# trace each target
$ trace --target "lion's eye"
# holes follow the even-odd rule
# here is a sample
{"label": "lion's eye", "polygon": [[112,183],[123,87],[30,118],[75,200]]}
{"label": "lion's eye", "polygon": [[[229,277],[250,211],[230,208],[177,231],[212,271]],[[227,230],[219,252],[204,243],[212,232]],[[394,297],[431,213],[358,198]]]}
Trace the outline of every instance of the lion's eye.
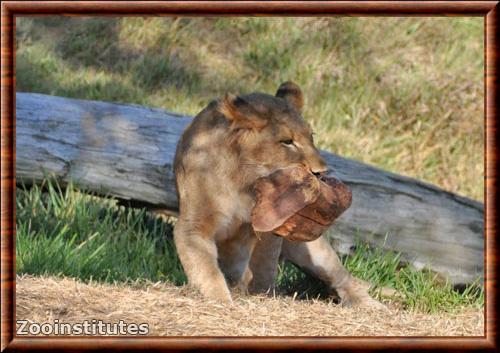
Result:
{"label": "lion's eye", "polygon": [[292,139],[288,139],[280,141],[282,144],[287,145],[293,145],[293,143],[294,143]]}

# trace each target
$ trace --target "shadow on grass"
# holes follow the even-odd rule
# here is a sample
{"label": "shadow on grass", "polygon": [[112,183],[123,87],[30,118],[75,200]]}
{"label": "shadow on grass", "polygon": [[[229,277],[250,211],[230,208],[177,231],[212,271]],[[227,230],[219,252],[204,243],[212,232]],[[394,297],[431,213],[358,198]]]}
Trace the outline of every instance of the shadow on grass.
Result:
{"label": "shadow on grass", "polygon": [[[139,103],[136,98],[154,95],[161,89],[169,92],[184,91],[193,96],[204,96],[213,91],[214,83],[203,79],[203,74],[200,70],[201,64],[195,49],[185,45],[183,59],[179,57],[177,49],[166,34],[159,36],[157,47],[146,47],[141,50],[120,44],[119,19],[111,18],[80,18],[49,17],[33,19],[30,28],[23,33],[18,32],[16,39],[36,42],[45,47],[48,56],[45,60],[38,55],[29,56],[22,52],[17,55],[17,88],[21,91],[32,91],[73,97]],[[67,69],[73,73],[84,70],[90,76],[103,72],[111,77],[127,77],[128,84],[112,79],[107,82],[92,82],[84,76],[81,80],[72,80],[71,84],[61,83],[61,75],[56,75],[57,70],[62,72]],[[40,32],[52,38],[51,47],[47,47],[41,39]],[[174,19],[166,19],[166,25],[171,25]]]}
{"label": "shadow on grass", "polygon": [[[158,34],[154,44],[139,48],[124,44],[120,34],[120,19],[96,17],[80,18],[53,17],[34,18],[30,27],[22,33],[18,30],[18,40],[27,40],[44,46],[56,62],[42,59],[38,56],[30,58],[21,52],[18,56],[18,89],[24,91],[34,91],[73,97],[140,103],[137,98],[156,94],[160,89],[169,92],[182,91],[193,97],[215,96],[220,93],[215,91],[248,92],[256,90],[253,86],[279,86],[280,80],[309,81],[309,77],[305,77],[311,70],[296,61],[297,53],[303,53],[305,46],[321,55],[326,48],[346,57],[358,57],[365,46],[365,39],[351,22],[339,21],[325,21],[313,24],[306,24],[283,37],[268,33],[270,21],[226,19],[184,19],[178,25],[175,18],[165,19],[161,26],[169,26],[174,31],[179,26],[195,26],[198,31],[206,30],[206,41],[222,46],[226,45],[228,52],[238,47],[237,61],[232,64],[236,66],[245,65],[239,73],[247,79],[220,76],[216,83],[203,66],[202,60],[209,60],[210,52],[205,53],[206,57],[201,56],[198,47],[182,41],[184,37],[174,38],[166,31]],[[71,84],[62,84],[60,76],[54,74],[59,70],[69,70],[72,74],[85,69],[91,75],[103,72],[114,77],[127,77],[129,84],[113,79],[108,83],[87,83],[88,79],[72,80]],[[320,90],[322,85],[327,83],[326,89],[333,83],[336,92],[342,90],[343,84],[329,75],[317,81],[314,90]],[[362,64],[371,73],[374,57],[365,54]],[[51,38],[50,43],[44,42],[47,37]],[[320,96],[329,93],[318,91]]]}

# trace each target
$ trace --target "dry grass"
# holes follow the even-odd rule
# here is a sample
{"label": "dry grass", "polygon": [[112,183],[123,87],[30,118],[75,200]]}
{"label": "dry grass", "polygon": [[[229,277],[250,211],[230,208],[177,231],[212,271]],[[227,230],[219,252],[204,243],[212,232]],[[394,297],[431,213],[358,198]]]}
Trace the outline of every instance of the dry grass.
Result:
{"label": "dry grass", "polygon": [[52,322],[57,319],[61,322],[76,323],[94,319],[113,324],[122,320],[128,323],[149,323],[150,335],[171,336],[335,336],[484,336],[484,314],[482,310],[465,309],[455,314],[443,313],[433,315],[404,311],[388,302],[389,312],[371,311],[339,307],[331,302],[315,300],[305,301],[295,300],[291,297],[272,297],[258,296],[238,297],[233,304],[225,305],[205,300],[185,286],[179,287],[164,283],[131,286],[90,283],[85,284],[76,280],[67,278],[22,276],[17,278],[16,299],[17,319],[27,319],[37,323]]}

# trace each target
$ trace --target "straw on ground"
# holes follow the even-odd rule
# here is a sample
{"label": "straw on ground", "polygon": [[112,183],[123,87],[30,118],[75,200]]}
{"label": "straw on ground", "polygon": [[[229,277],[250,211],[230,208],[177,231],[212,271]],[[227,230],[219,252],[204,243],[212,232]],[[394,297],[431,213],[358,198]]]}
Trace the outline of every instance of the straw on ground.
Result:
{"label": "straw on ground", "polygon": [[17,319],[27,319],[37,323],[52,322],[57,319],[61,322],[76,323],[94,319],[114,324],[122,320],[128,323],[149,323],[149,335],[165,336],[379,336],[482,336],[484,332],[484,314],[482,310],[467,308],[455,314],[443,313],[432,315],[401,310],[388,302],[389,312],[371,311],[341,307],[330,301],[318,300],[297,300],[288,296],[253,296],[237,297],[233,304],[222,304],[205,300],[186,286],[179,287],[166,283],[147,284],[132,286],[91,283],[85,284],[74,279],[51,277],[35,277],[26,275],[17,277]]}

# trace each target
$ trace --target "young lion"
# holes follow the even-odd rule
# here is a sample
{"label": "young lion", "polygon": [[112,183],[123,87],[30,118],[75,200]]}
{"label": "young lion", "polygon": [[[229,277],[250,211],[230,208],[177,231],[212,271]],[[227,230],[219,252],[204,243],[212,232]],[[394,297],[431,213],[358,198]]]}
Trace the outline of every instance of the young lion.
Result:
{"label": "young lion", "polygon": [[252,209],[255,202],[251,187],[257,178],[270,174],[277,169],[301,164],[315,174],[327,173],[327,166],[314,146],[311,128],[302,118],[303,96],[299,87],[291,82],[285,82],[279,88],[275,96],[262,93],[254,93],[242,96],[226,95],[224,99],[212,102],[196,116],[179,141],[176,152],[174,166],[180,206],[179,218],[174,231],[174,238],[178,253],[190,284],[200,290],[207,298],[224,301],[232,301],[228,285],[253,292],[265,291],[273,287],[280,255],[319,278],[337,291],[344,305],[383,306],[367,294],[367,284],[349,275],[324,237],[310,242],[291,242],[270,233],[255,234],[250,223]]}

